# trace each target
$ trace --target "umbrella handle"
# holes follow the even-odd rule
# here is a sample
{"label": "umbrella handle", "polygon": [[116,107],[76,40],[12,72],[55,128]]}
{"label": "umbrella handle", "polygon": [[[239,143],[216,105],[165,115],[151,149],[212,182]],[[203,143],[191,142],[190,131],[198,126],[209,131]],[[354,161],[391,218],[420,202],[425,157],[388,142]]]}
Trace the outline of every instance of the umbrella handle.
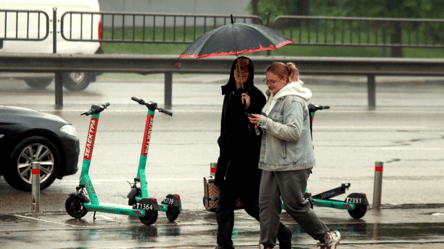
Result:
{"label": "umbrella handle", "polygon": [[[236,54],[237,60],[238,64],[237,62],[238,65],[240,76],[241,81],[242,81],[242,75],[240,66],[240,62],[238,54]],[[242,89],[244,89],[243,82],[241,82],[241,84]]]}

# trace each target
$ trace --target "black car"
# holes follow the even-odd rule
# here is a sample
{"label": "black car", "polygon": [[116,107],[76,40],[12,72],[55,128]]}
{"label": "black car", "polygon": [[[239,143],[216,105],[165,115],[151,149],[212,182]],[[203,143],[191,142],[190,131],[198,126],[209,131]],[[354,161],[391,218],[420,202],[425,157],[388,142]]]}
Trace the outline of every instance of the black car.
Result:
{"label": "black car", "polygon": [[62,179],[65,176],[75,174],[78,170],[78,164],[80,149],[79,140],[76,136],[76,132],[74,126],[65,120],[58,116],[24,108],[0,105],[0,173],[9,185],[20,190],[29,191],[32,189],[31,179],[32,162],[40,162],[40,189],[44,189],[50,186],[56,178]]}

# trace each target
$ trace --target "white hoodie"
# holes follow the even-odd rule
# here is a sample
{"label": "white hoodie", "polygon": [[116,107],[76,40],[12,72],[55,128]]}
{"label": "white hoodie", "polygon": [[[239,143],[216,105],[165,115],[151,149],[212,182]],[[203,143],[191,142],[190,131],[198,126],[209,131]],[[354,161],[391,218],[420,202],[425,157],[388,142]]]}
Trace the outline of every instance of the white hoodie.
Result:
{"label": "white hoodie", "polygon": [[277,100],[278,99],[284,96],[290,95],[294,95],[302,97],[305,101],[307,101],[312,98],[312,93],[308,88],[304,87],[303,86],[304,83],[300,80],[297,81],[288,83],[285,87],[284,87],[277,93],[274,96],[272,93],[263,109],[263,112],[267,115],[269,114],[275,104]]}

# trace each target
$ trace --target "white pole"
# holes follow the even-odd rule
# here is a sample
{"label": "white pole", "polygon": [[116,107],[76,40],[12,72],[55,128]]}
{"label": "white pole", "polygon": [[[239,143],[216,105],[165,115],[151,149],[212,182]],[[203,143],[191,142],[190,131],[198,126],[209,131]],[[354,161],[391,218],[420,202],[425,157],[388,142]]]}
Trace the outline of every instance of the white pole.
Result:
{"label": "white pole", "polygon": [[376,162],[375,165],[375,174],[374,183],[373,202],[373,208],[376,209],[380,209],[381,201],[382,185],[383,167],[383,163],[381,162]]}
{"label": "white pole", "polygon": [[39,213],[39,209],[40,189],[40,163],[38,162],[32,162],[32,174],[31,178],[32,186],[32,199],[31,212],[34,213]]}

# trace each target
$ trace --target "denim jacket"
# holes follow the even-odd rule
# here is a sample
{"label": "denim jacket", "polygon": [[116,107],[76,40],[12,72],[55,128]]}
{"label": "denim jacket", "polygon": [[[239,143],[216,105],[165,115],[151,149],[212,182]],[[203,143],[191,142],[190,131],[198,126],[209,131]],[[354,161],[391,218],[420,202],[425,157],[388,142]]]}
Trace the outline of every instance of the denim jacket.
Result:
{"label": "denim jacket", "polygon": [[305,99],[301,96],[290,94],[277,98],[268,115],[262,114],[257,125],[262,128],[263,132],[259,165],[259,169],[273,171],[286,171],[308,169],[315,167],[315,160],[310,129],[310,123],[308,109]]}

